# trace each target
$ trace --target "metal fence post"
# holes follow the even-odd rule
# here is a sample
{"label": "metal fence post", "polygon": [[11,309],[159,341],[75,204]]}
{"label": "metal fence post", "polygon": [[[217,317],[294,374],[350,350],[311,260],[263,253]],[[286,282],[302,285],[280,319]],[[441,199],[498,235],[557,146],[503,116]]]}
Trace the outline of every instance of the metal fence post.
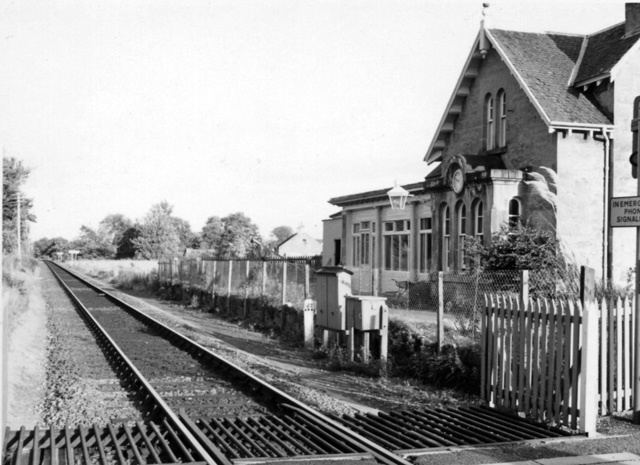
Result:
{"label": "metal fence post", "polygon": [[233,260],[229,259],[228,264],[229,262],[228,273],[227,293],[227,299],[229,299],[231,294],[232,282],[232,276]]}
{"label": "metal fence post", "polygon": [[263,264],[262,283],[262,290],[261,292],[263,298],[266,294],[267,271],[267,262],[263,260]]}
{"label": "metal fence post", "polygon": [[231,306],[230,301],[231,292],[232,280],[232,275],[233,261],[229,258],[228,265],[229,263],[228,270],[228,278],[227,289],[226,310],[228,314],[230,311]]}
{"label": "metal fence post", "polygon": [[287,294],[286,290],[287,274],[287,262],[285,259],[283,262],[282,284],[282,304],[283,306],[286,302]]}
{"label": "metal fence post", "polygon": [[247,302],[249,290],[249,284],[250,264],[250,260],[246,260],[245,281],[244,297],[243,308],[243,316],[246,320],[247,316]]}
{"label": "metal fence post", "polygon": [[215,295],[216,291],[216,287],[217,269],[217,260],[214,260],[213,263],[213,273],[211,289],[212,296]]}
{"label": "metal fence post", "polygon": [[444,274],[441,270],[438,273],[438,298],[437,321],[437,350],[440,354],[444,337],[444,294],[444,287],[443,282]]}

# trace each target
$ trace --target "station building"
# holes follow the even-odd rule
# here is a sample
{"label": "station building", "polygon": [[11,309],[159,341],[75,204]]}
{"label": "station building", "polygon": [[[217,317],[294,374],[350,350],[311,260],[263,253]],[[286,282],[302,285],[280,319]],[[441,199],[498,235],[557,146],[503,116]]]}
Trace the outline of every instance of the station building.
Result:
{"label": "station building", "polygon": [[323,264],[341,264],[353,271],[353,291],[360,294],[375,293],[398,289],[396,281],[420,281],[434,271],[463,271],[467,265],[462,245],[467,234],[486,242],[502,225],[524,223],[554,232],[576,263],[594,267],[599,276],[623,282],[634,261],[634,228],[608,228],[609,196],[636,196],[638,182],[632,178],[629,160],[632,150],[631,119],[640,112],[640,3],[625,4],[625,21],[589,35],[521,32],[487,28],[482,24],[425,156],[425,163],[435,166],[423,180],[403,186],[411,194],[405,210],[391,210],[386,188],[330,198],[329,202],[341,210],[324,221]]}

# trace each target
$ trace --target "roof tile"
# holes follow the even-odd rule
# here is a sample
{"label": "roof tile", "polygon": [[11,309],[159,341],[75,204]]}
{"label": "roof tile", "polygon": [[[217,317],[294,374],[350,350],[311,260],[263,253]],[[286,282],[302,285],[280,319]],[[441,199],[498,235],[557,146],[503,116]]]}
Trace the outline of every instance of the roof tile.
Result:
{"label": "roof tile", "polygon": [[625,38],[625,23],[620,24],[587,37],[588,40],[587,45],[575,82],[579,84],[609,73],[613,67],[624,55],[640,38],[640,33]]}
{"label": "roof tile", "polygon": [[593,124],[611,124],[610,120],[583,94],[567,85],[579,53],[583,37],[570,35],[531,33],[491,29],[490,33],[498,43],[548,117],[551,122],[559,122]]}

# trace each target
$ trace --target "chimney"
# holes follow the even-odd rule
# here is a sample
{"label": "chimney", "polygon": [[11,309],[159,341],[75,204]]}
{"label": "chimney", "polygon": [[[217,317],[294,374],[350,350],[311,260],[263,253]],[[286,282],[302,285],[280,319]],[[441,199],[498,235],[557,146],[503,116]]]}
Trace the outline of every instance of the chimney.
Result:
{"label": "chimney", "polygon": [[640,33],[640,2],[625,3],[625,36],[630,36],[635,34]]}

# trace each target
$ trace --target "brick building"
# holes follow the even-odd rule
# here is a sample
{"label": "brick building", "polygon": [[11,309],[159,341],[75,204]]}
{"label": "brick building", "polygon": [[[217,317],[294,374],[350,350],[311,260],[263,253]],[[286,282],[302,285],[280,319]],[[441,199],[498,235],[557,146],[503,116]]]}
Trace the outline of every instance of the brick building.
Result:
{"label": "brick building", "polygon": [[465,235],[474,235],[485,241],[504,224],[525,223],[555,232],[578,264],[590,265],[601,276],[608,275],[621,282],[633,263],[633,229],[608,229],[608,197],[636,194],[636,182],[631,176],[629,157],[632,151],[630,124],[635,109],[640,109],[640,3],[628,3],[625,12],[625,21],[589,35],[520,32],[486,28],[482,24],[424,159],[429,164],[440,163],[423,181],[404,186],[413,195],[404,210],[390,210],[386,194],[389,188],[332,198],[328,201],[342,210],[325,221],[323,259],[324,264],[342,264],[354,271],[354,292],[380,292],[396,288],[393,279],[416,281],[437,270],[460,271],[466,267],[462,245]]}

